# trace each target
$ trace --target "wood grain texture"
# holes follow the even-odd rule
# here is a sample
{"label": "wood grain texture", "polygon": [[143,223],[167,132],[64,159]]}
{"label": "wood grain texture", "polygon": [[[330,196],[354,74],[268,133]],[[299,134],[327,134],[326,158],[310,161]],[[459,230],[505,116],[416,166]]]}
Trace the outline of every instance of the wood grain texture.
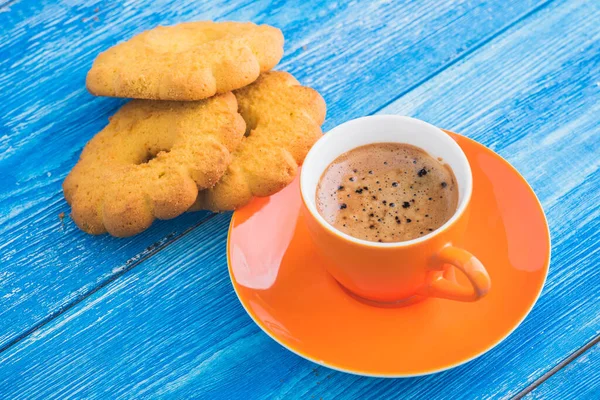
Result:
{"label": "wood grain texture", "polygon": [[596,400],[600,398],[600,344],[597,344],[564,368],[544,382],[533,391],[524,397],[525,400],[562,399]]}
{"label": "wood grain texture", "polygon": [[282,28],[286,36],[286,55],[280,67],[294,73],[302,82],[318,89],[330,105],[326,129],[352,117],[370,113],[462,57],[544,3],[540,0],[500,1],[346,2],[323,4],[319,1],[296,3],[261,1],[212,2],[208,3],[170,1],[152,2],[64,2],[21,0],[4,7],[0,20],[0,176],[0,349],[8,346],[66,310],[74,304],[118,277],[138,262],[180,237],[188,229],[200,224],[206,214],[187,215],[168,222],[160,222],[139,236],[124,240],[107,237],[91,237],[80,232],[68,218],[61,222],[58,214],[70,212],[62,197],[60,184],[75,162],[85,142],[106,124],[107,118],[122,104],[122,100],[92,97],[84,90],[84,77],[95,55],[109,46],[136,33],[159,24],[207,18],[264,21]]}
{"label": "wood grain texture", "polygon": [[280,347],[253,325],[234,296],[226,270],[225,241],[229,215],[219,215],[193,230],[0,355],[0,393],[6,398],[62,397],[96,397],[129,398],[156,396],[178,398],[201,396],[212,398],[350,398],[373,399],[392,397],[413,398],[509,398],[600,332],[600,303],[598,295],[600,251],[600,224],[599,115],[598,111],[600,64],[598,55],[600,6],[595,2],[566,1],[553,3],[380,112],[404,112],[466,134],[494,148],[521,170],[537,192],[548,215],[553,241],[553,259],[545,292],[529,317],[505,342],[478,359],[456,369],[426,377],[398,380],[372,379],[334,372],[305,361]]}

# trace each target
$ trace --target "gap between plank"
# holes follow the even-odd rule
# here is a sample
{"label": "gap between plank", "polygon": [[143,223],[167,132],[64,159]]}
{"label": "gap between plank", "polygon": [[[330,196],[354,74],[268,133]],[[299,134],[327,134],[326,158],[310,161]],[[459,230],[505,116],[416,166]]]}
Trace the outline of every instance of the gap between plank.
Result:
{"label": "gap between plank", "polygon": [[7,0],[3,2],[1,0],[0,3],[0,13],[4,12],[8,12],[10,11],[10,7],[20,1],[21,0]]}
{"label": "gap between plank", "polygon": [[519,400],[535,389],[548,379],[570,363],[590,349],[595,345],[600,344],[600,333],[590,341],[578,349],[560,362],[512,398],[514,400]]}
{"label": "gap between plank", "polygon": [[171,237],[165,236],[168,238],[165,242],[154,247],[147,253],[133,262],[127,264],[116,273],[113,274],[88,291],[77,296],[65,305],[61,307],[57,310],[51,313],[34,325],[0,347],[0,353],[7,350],[50,322],[54,319],[67,312],[75,306],[88,298],[100,290],[118,279],[125,274],[163,249],[187,235],[200,226],[218,215],[216,212],[205,217],[195,224],[189,227],[180,234]]}

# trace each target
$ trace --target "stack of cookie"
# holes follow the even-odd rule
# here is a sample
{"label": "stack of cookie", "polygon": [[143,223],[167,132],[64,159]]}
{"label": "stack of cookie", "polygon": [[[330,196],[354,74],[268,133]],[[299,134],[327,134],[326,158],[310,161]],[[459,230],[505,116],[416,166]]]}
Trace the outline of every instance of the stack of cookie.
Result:
{"label": "stack of cookie", "polygon": [[98,55],[87,77],[87,88],[93,95],[134,98],[109,119],[110,123],[86,145],[78,162],[63,183],[64,196],[72,208],[72,218],[82,230],[91,234],[107,233],[121,237],[134,235],[148,228],[155,218],[171,219],[189,210],[231,211],[246,204],[255,196],[270,196],[291,183],[309,149],[320,136],[326,108],[324,100],[315,90],[301,86],[288,72],[270,71],[283,56],[283,34],[272,26],[230,22],[193,22],[149,30]]}

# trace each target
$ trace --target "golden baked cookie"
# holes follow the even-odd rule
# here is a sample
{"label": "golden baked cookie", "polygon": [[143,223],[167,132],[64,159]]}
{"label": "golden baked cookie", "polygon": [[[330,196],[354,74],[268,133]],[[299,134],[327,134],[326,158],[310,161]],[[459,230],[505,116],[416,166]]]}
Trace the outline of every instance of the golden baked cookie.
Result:
{"label": "golden baked cookie", "polygon": [[318,92],[310,88],[301,86],[293,76],[285,72],[272,71],[261,75],[255,83],[234,92],[238,102],[240,112],[246,122],[246,135],[238,148],[233,154],[233,159],[225,174],[214,187],[200,192],[197,200],[191,210],[207,209],[215,211],[233,210],[248,203],[255,196],[262,197],[272,195],[291,183],[310,148],[322,136],[321,126],[324,121],[326,110],[325,102]]}
{"label": "golden baked cookie", "polygon": [[231,153],[240,143],[245,131],[245,122],[237,110],[237,100],[231,92],[205,100],[193,102],[163,102],[143,100],[134,100],[125,105],[110,119],[110,123],[85,146],[78,162],[63,183],[64,196],[72,208],[72,218],[83,231],[92,234],[100,234],[108,231],[111,235],[121,237],[134,235],[148,228],[155,218],[170,219],[182,214],[194,203],[199,190],[210,188],[221,178],[232,159]]}
{"label": "golden baked cookie", "polygon": [[260,73],[272,69],[283,56],[283,35],[279,29],[266,25],[257,25],[252,23],[199,21],[164,27],[160,26],[137,35],[125,42],[116,45],[97,56],[87,76],[86,86],[93,95],[163,100],[198,100],[243,87],[256,80]]}

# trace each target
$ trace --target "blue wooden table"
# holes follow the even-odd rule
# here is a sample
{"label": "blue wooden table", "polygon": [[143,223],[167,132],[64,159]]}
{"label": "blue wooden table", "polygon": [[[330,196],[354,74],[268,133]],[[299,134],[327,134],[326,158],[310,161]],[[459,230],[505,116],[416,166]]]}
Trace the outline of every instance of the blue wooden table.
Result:
{"label": "blue wooden table", "polygon": [[[207,2],[159,1],[98,1],[0,0],[0,399],[67,398],[332,398],[531,398],[600,398],[600,89],[600,2],[596,0],[445,0],[352,2],[219,0]],[[413,116],[480,141],[510,161],[530,181],[547,214],[553,243],[551,269],[542,296],[523,324],[504,342],[481,357],[458,368],[430,376],[410,379],[379,379],[359,377],[322,368],[283,349],[253,324],[236,298],[228,278],[225,249],[230,214],[191,213],[170,221],[158,222],[142,234],[128,239],[88,236],[75,227],[61,192],[61,182],[75,163],[83,146],[125,100],[93,97],[84,90],[85,75],[96,55],[107,47],[155,25],[202,19],[247,20],[279,26],[286,36],[285,56],[278,68],[292,72],[302,83],[320,90],[329,105],[325,131],[351,118],[376,113],[393,113]]]}

